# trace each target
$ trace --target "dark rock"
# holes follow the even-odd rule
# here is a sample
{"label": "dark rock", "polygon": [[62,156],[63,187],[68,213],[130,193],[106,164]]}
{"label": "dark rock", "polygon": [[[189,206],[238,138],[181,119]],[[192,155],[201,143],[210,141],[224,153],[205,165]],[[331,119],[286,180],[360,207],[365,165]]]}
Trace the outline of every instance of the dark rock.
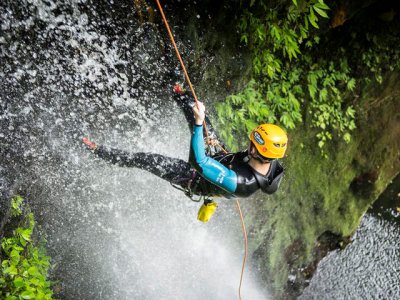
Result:
{"label": "dark rock", "polygon": [[2,239],[5,225],[8,221],[10,217],[10,203],[9,184],[6,175],[5,169],[4,168],[0,166],[0,240]]}
{"label": "dark rock", "polygon": [[350,188],[352,192],[356,195],[366,198],[370,197],[373,192],[375,189],[375,182],[377,181],[379,174],[379,172],[376,168],[375,170],[371,170],[363,173],[354,178],[350,185]]}
{"label": "dark rock", "polygon": [[351,241],[350,237],[344,237],[326,230],[322,235],[320,235],[315,244],[312,253],[312,260],[310,263],[299,268],[295,267],[296,260],[299,256],[299,253],[304,253],[304,245],[301,240],[295,240],[287,249],[285,256],[290,268],[287,284],[282,299],[294,299],[298,297],[306,286],[308,286],[313,275],[317,268],[319,262],[323,258],[331,251],[339,249],[344,249]]}

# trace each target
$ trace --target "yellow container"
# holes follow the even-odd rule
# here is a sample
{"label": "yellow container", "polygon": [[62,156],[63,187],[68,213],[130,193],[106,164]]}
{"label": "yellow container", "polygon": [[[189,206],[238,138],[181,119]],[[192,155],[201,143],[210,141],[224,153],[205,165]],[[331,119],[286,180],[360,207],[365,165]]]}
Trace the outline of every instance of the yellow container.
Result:
{"label": "yellow container", "polygon": [[208,222],[209,220],[215,212],[215,211],[218,206],[216,202],[212,201],[213,202],[205,203],[199,208],[198,215],[197,219],[203,222]]}

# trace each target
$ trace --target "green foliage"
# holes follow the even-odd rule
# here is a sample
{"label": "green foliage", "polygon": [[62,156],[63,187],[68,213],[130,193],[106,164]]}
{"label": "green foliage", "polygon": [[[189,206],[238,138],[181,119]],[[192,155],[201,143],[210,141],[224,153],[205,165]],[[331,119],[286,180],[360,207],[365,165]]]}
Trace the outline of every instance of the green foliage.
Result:
{"label": "green foliage", "polygon": [[34,215],[31,213],[22,214],[23,198],[19,196],[15,196],[11,201],[11,208],[12,216],[22,218],[22,224],[14,230],[13,236],[4,238],[1,243],[2,257],[0,272],[0,279],[1,299],[11,300],[22,299],[52,299],[52,291],[50,287],[50,283],[47,279],[47,273],[50,266],[50,258],[46,256],[43,244],[38,246],[32,241],[32,236],[35,225]]}
{"label": "green foliage", "polygon": [[[366,67],[370,74],[364,74],[366,75],[364,79],[365,81],[369,82],[372,76],[380,85],[383,81],[383,73],[386,71],[391,71],[400,70],[400,50],[397,46],[398,40],[394,37],[390,35],[383,38],[377,35],[371,34],[367,32],[365,35],[365,38],[370,45],[368,48],[361,53],[361,58],[362,64]],[[357,34],[353,33],[352,36],[353,40],[356,40]],[[394,47],[392,46],[394,43]],[[355,45],[356,47],[359,45]]]}
{"label": "green foliage", "polygon": [[[343,137],[348,144],[351,138],[350,132],[356,128],[355,121],[355,109],[350,105],[346,107],[343,101],[342,94],[344,90],[352,91],[355,86],[355,79],[349,76],[350,71],[346,59],[341,59],[338,64],[332,61],[322,61],[308,72],[307,79],[308,95],[310,99],[309,108],[310,117],[312,126],[320,130],[316,136],[318,139],[318,147],[323,148],[326,142],[332,139],[332,131]],[[338,89],[342,83],[344,89]]]}
{"label": "green foliage", "polygon": [[[255,89],[255,82],[253,79],[243,91],[235,95],[229,96],[224,103],[218,103],[216,107],[217,113],[220,118],[222,124],[225,124],[226,116],[229,116],[229,129],[238,132],[249,132],[256,127],[259,122],[266,120],[272,123],[276,121],[274,113],[263,99],[263,96],[259,90]],[[234,143],[232,132],[226,131],[221,131],[222,136],[227,143],[233,147],[232,150],[237,150],[235,141]]]}
{"label": "green foliage", "polygon": [[18,216],[22,214],[22,211],[21,206],[23,202],[23,198],[20,196],[18,195],[13,198],[12,197],[11,204],[11,215],[15,217],[16,216]]}
{"label": "green foliage", "polygon": [[[315,29],[319,29],[318,22],[320,18],[327,18],[329,8],[323,0],[299,1],[294,0],[290,2],[283,2],[275,8],[270,7],[262,1],[250,3],[250,9],[245,10],[239,24],[239,28],[242,33],[241,41],[249,46],[253,54],[253,62],[254,78],[242,92],[228,97],[225,102],[218,105],[217,110],[220,120],[231,125],[230,130],[251,130],[257,123],[278,122],[288,129],[292,129],[303,120],[303,116],[308,112],[311,117],[311,126],[317,129],[318,145],[323,148],[326,141],[331,139],[334,132],[348,142],[351,137],[350,133],[355,127],[354,116],[355,111],[352,106],[344,107],[341,94],[347,90],[352,91],[355,87],[356,80],[349,75],[350,70],[345,59],[340,60],[338,64],[332,61],[320,60],[315,61],[309,53],[320,42],[320,38],[315,34]],[[233,147],[232,132],[226,132],[221,134],[227,139],[227,144]]]}
{"label": "green foliage", "polygon": [[238,25],[241,36],[241,42],[247,45],[252,54],[253,77],[243,91],[226,98],[225,102],[218,105],[217,110],[220,122],[231,126],[223,126],[221,131],[231,149],[237,148],[239,140],[233,140],[232,136],[239,136],[243,132],[249,131],[251,126],[263,122],[279,123],[287,129],[292,129],[302,122],[315,131],[316,142],[324,156],[327,143],[334,138],[350,142],[352,132],[356,127],[356,109],[350,100],[352,94],[359,90],[362,83],[369,83],[372,79],[382,84],[384,73],[400,69],[400,51],[397,46],[398,38],[391,30],[383,29],[372,34],[364,30],[352,33],[350,42],[345,38],[341,47],[324,36],[323,43],[318,35],[319,22],[328,17],[329,7],[321,0],[297,0],[273,2],[260,1],[247,1]]}
{"label": "green foliage", "polygon": [[289,58],[290,61],[300,53],[300,46],[304,39],[308,38],[310,33],[309,24],[318,29],[318,16],[325,18],[329,17],[326,12],[330,8],[321,0],[302,0],[293,2],[283,1],[275,7],[270,7],[263,1],[251,2],[249,10],[245,10],[240,20],[239,27],[242,34],[241,40],[245,43],[250,45],[254,54],[253,67],[256,74],[261,74],[269,76],[270,78],[279,75],[283,61],[282,58]]}

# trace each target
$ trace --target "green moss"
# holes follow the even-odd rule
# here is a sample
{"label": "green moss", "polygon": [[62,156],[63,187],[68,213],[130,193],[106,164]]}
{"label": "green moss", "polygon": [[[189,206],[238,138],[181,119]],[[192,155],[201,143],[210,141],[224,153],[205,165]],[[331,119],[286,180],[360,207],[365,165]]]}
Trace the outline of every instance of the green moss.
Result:
{"label": "green moss", "polygon": [[[281,295],[287,283],[290,268],[302,268],[313,260],[312,252],[317,238],[327,231],[344,236],[349,236],[355,231],[363,214],[399,171],[400,165],[398,158],[400,146],[399,113],[396,109],[396,81],[392,77],[398,78],[399,75],[391,74],[383,86],[371,85],[361,94],[364,101],[358,106],[359,118],[358,130],[353,140],[348,144],[342,141],[331,143],[327,149],[328,159],[323,157],[315,144],[314,132],[306,126],[290,133],[290,147],[287,157],[284,161],[286,172],[285,178],[278,193],[266,199],[260,199],[246,207],[253,216],[255,231],[254,238],[258,241],[251,244],[252,250],[257,253],[256,262],[267,273],[263,275],[277,295]],[[387,99],[374,109],[370,108],[376,100],[376,96]],[[353,182],[358,180],[363,181],[359,191],[351,187]],[[295,241],[301,241],[302,246],[294,248]],[[263,244],[263,256],[256,251]],[[267,221],[260,221],[260,217]],[[362,178],[370,176],[375,178]]]}

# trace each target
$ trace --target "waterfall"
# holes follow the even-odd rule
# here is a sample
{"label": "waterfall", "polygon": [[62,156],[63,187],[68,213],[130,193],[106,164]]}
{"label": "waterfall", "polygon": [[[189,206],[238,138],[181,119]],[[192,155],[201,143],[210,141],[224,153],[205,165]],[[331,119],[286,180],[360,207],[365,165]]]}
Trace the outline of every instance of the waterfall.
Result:
{"label": "waterfall", "polygon": [[[23,193],[30,205],[47,240],[48,253],[52,258],[52,280],[60,280],[55,285],[60,299],[236,299],[243,255],[243,243],[239,217],[232,201],[220,199],[217,213],[209,223],[204,224],[196,220],[199,203],[192,202],[168,183],[142,170],[117,167],[100,160],[82,146],[81,137],[88,136],[97,143],[133,152],[140,151],[154,152],[183,159],[187,159],[190,135],[183,116],[171,97],[171,68],[178,64],[167,50],[158,28],[152,24],[139,25],[135,17],[131,1],[115,4],[111,1],[62,0],[20,0],[0,3],[1,27],[0,46],[1,52],[0,78],[1,93],[0,120],[1,166],[7,169],[14,191]],[[256,276],[247,265],[242,291],[243,299],[267,299],[269,294],[258,285]]]}

